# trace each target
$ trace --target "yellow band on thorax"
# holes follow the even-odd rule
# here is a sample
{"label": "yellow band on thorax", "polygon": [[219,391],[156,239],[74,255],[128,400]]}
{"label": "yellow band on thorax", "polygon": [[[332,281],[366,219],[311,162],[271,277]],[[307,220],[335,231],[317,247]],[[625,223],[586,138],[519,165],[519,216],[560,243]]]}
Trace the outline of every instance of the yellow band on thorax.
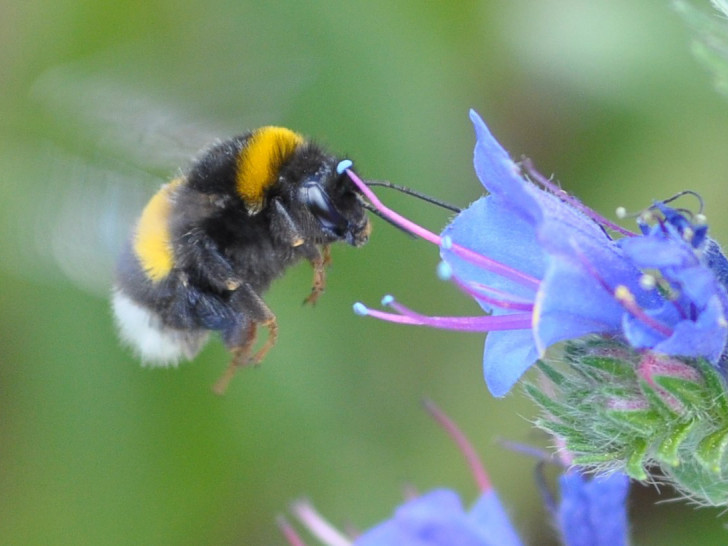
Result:
{"label": "yellow band on thorax", "polygon": [[262,210],[265,190],[276,181],[281,164],[287,159],[304,140],[302,136],[286,128],[271,126],[265,126],[254,131],[245,146],[240,152],[237,163],[236,184],[236,191],[245,202],[250,213],[256,213]]}
{"label": "yellow band on thorax", "polygon": [[145,274],[153,281],[159,281],[168,275],[174,265],[174,258],[169,223],[169,219],[172,208],[172,192],[182,183],[182,179],[175,179],[163,186],[150,200],[145,207],[137,224],[134,236],[133,245],[134,251]]}

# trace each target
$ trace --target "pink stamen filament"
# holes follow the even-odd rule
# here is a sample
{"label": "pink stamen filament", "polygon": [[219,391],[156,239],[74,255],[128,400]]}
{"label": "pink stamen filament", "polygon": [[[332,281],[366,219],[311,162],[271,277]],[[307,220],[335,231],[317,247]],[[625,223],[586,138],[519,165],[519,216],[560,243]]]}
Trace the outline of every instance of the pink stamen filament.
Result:
{"label": "pink stamen filament", "polygon": [[667,337],[673,336],[673,329],[651,317],[637,304],[635,297],[626,286],[622,285],[618,286],[613,290],[605,280],[577,246],[572,244],[572,248],[582,264],[593,277],[598,281],[601,286],[613,296],[624,309],[648,326],[657,332]]}
{"label": "pink stamen filament", "polygon": [[424,404],[426,409],[451,437],[455,442],[470,468],[473,474],[474,479],[481,493],[485,493],[493,488],[489,477],[473,446],[465,435],[454,422],[431,401],[425,399]]}
{"label": "pink stamen filament", "polygon": [[[452,281],[465,293],[475,299],[499,308],[504,309],[528,312],[532,312],[534,307],[534,302],[519,298],[508,293],[482,284],[474,281],[462,282],[456,277],[452,277]],[[485,293],[493,294],[492,296]]]}
{"label": "pink stamen filament", "polygon": [[291,509],[294,514],[311,533],[322,542],[328,546],[351,546],[352,542],[342,534],[320,515],[308,501],[302,500],[294,503]]}
{"label": "pink stamen filament", "polygon": [[536,170],[530,159],[525,159],[522,163],[526,171],[535,182],[542,186],[550,193],[554,195],[559,199],[580,211],[585,215],[593,220],[597,223],[615,232],[628,237],[636,236],[636,234],[614,223],[602,216],[562,189],[555,184]]}
{"label": "pink stamen filament", "polygon": [[[540,284],[540,280],[533,277],[457,244],[452,242],[450,249],[458,256],[475,265],[524,285],[537,289]],[[408,231],[421,238],[438,246],[442,244],[442,238],[428,230],[409,220],[385,206],[358,176],[351,169],[347,169],[346,173],[357,187],[374,206],[385,216]]]}
{"label": "pink stamen filament", "polygon": [[688,312],[681,306],[679,301],[675,299],[676,300],[670,300],[677,313],[680,315],[681,319],[685,320],[689,319],[691,320],[695,320],[696,310],[693,303],[690,304],[690,316],[688,316]]}
{"label": "pink stamen filament", "polygon": [[[419,313],[401,304],[391,297],[384,299],[382,303],[390,306],[402,315],[411,317],[415,320],[420,320],[424,324],[428,324],[430,321],[439,328],[452,329],[460,330],[472,328],[481,328],[483,323],[492,325],[487,331],[491,331],[492,327],[498,325],[498,329],[531,329],[532,317],[530,313],[518,313],[514,314],[493,316],[455,317],[430,317]],[[491,319],[485,321],[482,319]],[[513,325],[514,321],[516,326]]]}
{"label": "pink stamen filament", "polygon": [[508,330],[531,329],[532,325],[532,313],[517,313],[505,315],[469,316],[462,317],[428,316],[420,314],[394,301],[386,302],[400,314],[391,313],[369,308],[358,302],[355,306],[355,313],[362,315],[367,315],[390,322],[405,324],[427,326],[439,329],[462,331],[481,332]]}
{"label": "pink stamen filament", "polygon": [[292,546],[306,546],[305,542],[301,538],[296,532],[295,530],[286,519],[283,515],[277,517],[277,524],[279,528],[283,534],[288,543]]}

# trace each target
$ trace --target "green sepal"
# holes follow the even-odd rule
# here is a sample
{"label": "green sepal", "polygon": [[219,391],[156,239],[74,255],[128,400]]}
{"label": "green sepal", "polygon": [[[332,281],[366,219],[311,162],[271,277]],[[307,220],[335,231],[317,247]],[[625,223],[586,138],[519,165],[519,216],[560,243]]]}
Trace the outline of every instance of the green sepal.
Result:
{"label": "green sepal", "polygon": [[702,374],[704,379],[707,393],[711,395],[711,400],[715,405],[715,409],[718,413],[719,417],[728,422],[728,398],[726,394],[726,383],[717,369],[704,359],[698,359],[695,363]]}
{"label": "green sepal", "polygon": [[555,435],[566,439],[569,444],[573,442],[582,444],[583,445],[592,445],[588,438],[588,437],[582,435],[571,426],[565,425],[564,424],[548,420],[542,420],[540,419],[535,422],[538,427],[548,431]]}
{"label": "green sepal", "polygon": [[676,486],[694,500],[703,504],[708,504],[714,506],[728,506],[728,480],[724,479],[709,471],[693,458],[678,466],[664,468],[665,476],[672,480]]}
{"label": "green sepal", "polygon": [[588,467],[599,466],[621,460],[625,457],[623,453],[599,453],[601,454],[587,455],[578,455],[573,458],[573,463],[578,466]]}
{"label": "green sepal", "polygon": [[538,360],[536,363],[537,368],[555,385],[559,387],[565,384],[566,378],[563,374],[559,372],[553,367],[541,360]]}
{"label": "green sepal", "polygon": [[668,420],[677,419],[679,416],[675,408],[673,408],[665,401],[665,397],[650,385],[647,381],[640,379],[638,383],[642,393],[648,401],[651,407],[663,417]]}
{"label": "green sepal", "polygon": [[632,364],[612,357],[596,356],[583,356],[579,362],[581,365],[596,369],[603,373],[616,379],[622,379],[631,380],[635,378],[635,372]]}
{"label": "green sepal", "polygon": [[661,388],[681,402],[684,407],[688,408],[705,405],[705,399],[706,391],[705,386],[692,381],[674,377],[656,375],[654,378],[655,383]]}
{"label": "green sepal", "polygon": [[537,403],[555,418],[565,421],[571,421],[570,415],[573,414],[573,410],[567,406],[558,402],[557,402],[540,391],[535,387],[531,385],[526,385],[527,394],[533,398],[536,403]]}
{"label": "green sepal", "polygon": [[660,428],[664,426],[664,422],[658,412],[651,410],[607,410],[604,414],[618,426],[626,426],[633,432],[643,436],[650,436],[656,433]]}
{"label": "green sepal", "polygon": [[693,419],[684,423],[675,425],[667,434],[658,447],[655,454],[655,458],[659,461],[665,464],[673,467],[678,466],[681,462],[679,454],[679,450],[693,430],[696,423]]}
{"label": "green sepal", "polygon": [[631,478],[642,481],[647,479],[648,476],[645,470],[645,461],[647,456],[648,448],[647,442],[637,438],[632,444],[632,450],[626,459],[625,471]]}
{"label": "green sepal", "polygon": [[701,440],[698,444],[695,455],[699,462],[704,466],[706,470],[720,476],[722,470],[722,462],[725,456],[726,451],[728,448],[728,427],[714,432]]}

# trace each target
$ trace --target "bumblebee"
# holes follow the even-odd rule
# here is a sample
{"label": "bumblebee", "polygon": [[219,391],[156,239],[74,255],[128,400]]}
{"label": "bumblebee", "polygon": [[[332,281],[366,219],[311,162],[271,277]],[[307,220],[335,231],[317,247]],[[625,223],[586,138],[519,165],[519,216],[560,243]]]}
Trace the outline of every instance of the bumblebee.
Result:
{"label": "bumblebee", "polygon": [[[367,242],[371,229],[366,204],[344,171],[351,163],[336,157],[294,131],[280,127],[267,126],[214,144],[202,152],[185,173],[161,187],[145,206],[118,261],[112,296],[113,311],[121,339],[134,348],[146,365],[168,366],[196,356],[212,332],[218,332],[232,357],[228,368],[214,388],[221,394],[238,368],[260,362],[274,345],[278,336],[277,318],[261,297],[273,281],[302,258],[313,266],[313,286],[304,303],[314,304],[324,290],[331,243],[343,241],[358,248]],[[253,352],[260,327],[267,328],[268,337],[257,351]]]}

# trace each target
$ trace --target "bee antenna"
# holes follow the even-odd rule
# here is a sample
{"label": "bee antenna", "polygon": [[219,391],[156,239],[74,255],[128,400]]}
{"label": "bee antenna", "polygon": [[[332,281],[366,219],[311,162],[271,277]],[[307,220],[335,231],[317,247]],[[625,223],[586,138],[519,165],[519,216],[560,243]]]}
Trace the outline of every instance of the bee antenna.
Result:
{"label": "bee antenna", "polygon": [[400,192],[417,198],[456,213],[460,213],[462,209],[453,205],[419,192],[403,186],[397,185],[387,181],[372,181],[370,180],[365,182],[367,186],[383,187],[393,189]]}
{"label": "bee antenna", "polygon": [[[419,192],[415,190],[386,181],[376,181],[370,180],[365,182],[366,185],[371,187],[374,186],[390,188],[430,203],[445,209],[457,213],[461,213],[462,209],[453,205]],[[349,169],[353,168],[353,162],[347,158],[338,162],[336,169],[337,174],[341,175]],[[366,207],[367,209],[385,219],[384,216],[379,215],[374,209]]]}
{"label": "bee antenna", "polygon": [[413,238],[417,238],[413,234],[389,218],[385,216],[378,210],[372,205],[360,197],[359,201],[364,208],[375,215]]}

